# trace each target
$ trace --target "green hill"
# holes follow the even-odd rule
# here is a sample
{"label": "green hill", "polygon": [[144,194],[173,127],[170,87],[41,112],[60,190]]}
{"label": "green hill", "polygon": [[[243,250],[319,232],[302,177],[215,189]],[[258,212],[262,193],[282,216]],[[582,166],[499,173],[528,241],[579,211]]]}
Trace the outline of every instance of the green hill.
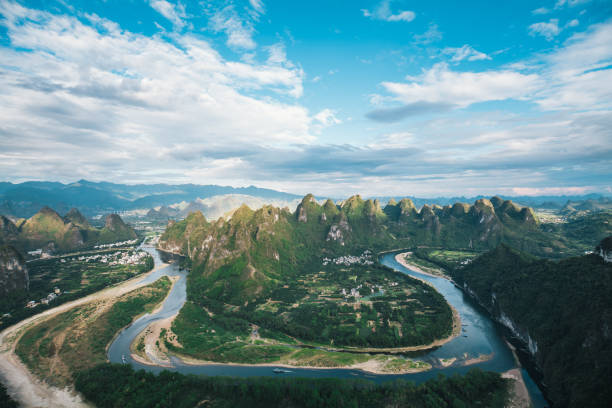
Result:
{"label": "green hill", "polygon": [[612,375],[612,270],[612,264],[603,259],[604,249],[610,245],[612,238],[608,238],[600,244],[598,253],[561,260],[556,262],[536,258],[503,245],[477,258],[470,264],[453,272],[455,280],[462,285],[503,324],[510,328],[526,345],[543,374],[543,381],[548,387],[548,396],[556,407],[595,407],[606,406],[612,398],[612,392],[609,386]]}
{"label": "green hill", "polygon": [[[199,212],[192,213],[183,221],[170,223],[158,243],[161,249],[185,255],[192,270],[188,279],[188,301],[172,328],[185,348],[181,352],[209,359],[219,358],[223,353],[210,351],[223,346],[227,361],[261,361],[251,356],[250,360],[229,346],[236,347],[235,339],[248,336],[250,324],[256,324],[273,336],[289,336],[304,341],[350,347],[399,347],[423,344],[448,335],[451,329],[451,310],[438,293],[426,286],[422,287],[409,278],[400,278],[365,255],[383,250],[429,245],[456,248],[492,249],[502,242],[520,245],[537,253],[556,246],[557,237],[542,231],[538,220],[531,209],[518,207],[509,201],[480,199],[472,205],[424,206],[418,211],[409,199],[389,203],[383,210],[378,202],[355,196],[336,204],[328,200],[321,206],[312,195],[306,195],[294,212],[269,206],[254,211],[243,205],[231,217],[210,222]],[[360,260],[356,263],[344,263],[348,254]],[[203,340],[199,328],[215,334]],[[390,285],[395,279],[399,287]],[[359,293],[355,298],[347,292]],[[369,300],[363,305],[361,297]]]}
{"label": "green hill", "polygon": [[206,295],[236,303],[251,300],[253,296],[263,293],[275,287],[284,275],[298,271],[326,256],[358,254],[366,250],[374,251],[421,246],[439,246],[450,249],[488,250],[504,243],[536,255],[577,253],[569,241],[558,235],[543,231],[533,210],[496,197],[490,199],[479,199],[472,205],[457,203],[451,207],[423,206],[419,212],[408,198],[399,202],[391,201],[382,210],[378,201],[364,200],[358,195],[336,204],[329,200],[321,206],[311,194],[305,196],[294,212],[269,206],[254,211],[244,206],[235,211],[231,218],[208,222],[200,212],[191,213],[185,220],[170,223],[160,240],[160,248],[187,256],[197,274],[203,276],[200,283]]}
{"label": "green hill", "polygon": [[101,229],[92,227],[87,220],[78,210],[73,208],[63,217],[49,207],[45,207],[30,218],[21,222],[18,226],[4,216],[0,216],[0,242],[10,243],[22,251],[27,251],[42,248],[51,252],[57,251],[64,252],[80,248],[89,247],[100,244],[135,239],[137,236],[134,230],[123,222],[119,216],[115,214],[106,215],[105,226]]}

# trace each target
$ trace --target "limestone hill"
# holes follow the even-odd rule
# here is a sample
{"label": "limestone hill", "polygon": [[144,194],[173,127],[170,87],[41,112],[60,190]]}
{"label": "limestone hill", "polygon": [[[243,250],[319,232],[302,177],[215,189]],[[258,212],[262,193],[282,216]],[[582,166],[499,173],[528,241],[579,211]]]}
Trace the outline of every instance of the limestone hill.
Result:
{"label": "limestone hill", "polygon": [[137,237],[135,231],[124,223],[118,215],[112,213],[106,217],[104,227],[100,229],[92,227],[84,216],[76,209],[72,209],[63,217],[49,207],[45,207],[37,213],[17,226],[10,219],[0,215],[0,242],[10,243],[22,251],[44,248],[50,251],[66,251],[106,243],[133,239]]}
{"label": "limestone hill", "polygon": [[294,212],[269,206],[254,211],[245,206],[240,207],[228,220],[221,218],[213,222],[208,222],[200,212],[191,213],[185,220],[170,224],[160,240],[160,248],[188,256],[201,288],[190,289],[227,302],[244,302],[274,287],[282,276],[296,273],[326,256],[360,253],[365,250],[380,250],[425,245],[484,250],[494,248],[501,242],[537,254],[542,254],[553,248],[558,251],[561,245],[540,229],[539,222],[531,208],[520,208],[510,201],[505,201],[495,197],[491,200],[481,199],[470,205],[458,203],[452,206],[423,206],[419,212],[408,198],[398,202],[391,201],[383,210],[378,201],[364,200],[359,196],[353,196],[337,205],[328,200],[321,206],[312,195],[306,195]]}

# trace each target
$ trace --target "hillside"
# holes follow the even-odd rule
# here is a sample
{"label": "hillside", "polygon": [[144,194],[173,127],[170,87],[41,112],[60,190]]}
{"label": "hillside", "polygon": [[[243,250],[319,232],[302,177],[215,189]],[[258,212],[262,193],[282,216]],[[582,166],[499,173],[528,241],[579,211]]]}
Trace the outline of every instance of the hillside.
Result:
{"label": "hillside", "polygon": [[137,238],[135,231],[123,222],[117,214],[108,214],[105,219],[105,226],[100,229],[92,227],[87,220],[78,210],[73,208],[63,217],[49,207],[45,207],[30,218],[21,222],[18,226],[6,217],[0,215],[0,242],[10,243],[23,252],[41,248],[50,253],[57,251],[63,252],[79,248],[88,247],[99,244],[129,240]]}
{"label": "hillside", "polygon": [[610,244],[610,237],[600,244],[598,253],[554,262],[535,258],[502,245],[452,273],[456,281],[461,284],[503,324],[511,329],[526,345],[543,374],[543,381],[548,387],[548,396],[556,407],[605,407],[612,397],[608,382],[612,376],[612,311],[612,264],[608,263],[600,256]]}
{"label": "hillside", "polygon": [[612,210],[612,199],[608,197],[602,197],[595,199],[593,198],[585,200],[575,201],[568,200],[564,206],[560,211],[561,214],[568,215],[574,215],[587,212],[591,212],[608,211]]}
{"label": "hillside", "polygon": [[0,295],[3,297],[9,296],[19,291],[27,291],[29,284],[28,270],[24,260],[20,253],[14,248],[8,245],[2,245],[0,248]]}
{"label": "hillside", "polygon": [[444,207],[424,205],[419,212],[410,200],[391,201],[382,210],[378,201],[364,200],[357,195],[335,205],[330,199],[321,206],[312,195],[306,195],[294,212],[269,206],[254,211],[245,206],[238,209],[229,220],[219,219],[210,223],[200,212],[191,213],[185,220],[170,224],[160,239],[159,248],[188,256],[197,274],[202,276],[202,286],[207,293],[214,293],[225,301],[231,299],[244,301],[275,286],[285,274],[295,273],[313,263],[318,263],[323,256],[356,255],[366,250],[374,251],[423,245],[484,250],[494,248],[502,242],[539,255],[577,251],[557,236],[543,232],[533,210],[527,207],[519,208],[510,201],[505,201],[497,197],[477,200],[473,205],[459,203]]}
{"label": "hillside", "polygon": [[[209,221],[199,212],[192,213],[184,221],[170,222],[159,242],[160,249],[184,255],[191,268],[187,287],[188,301],[172,325],[172,331],[181,347],[174,350],[204,360],[243,362],[266,361],[283,361],[294,349],[281,342],[292,339],[314,345],[387,348],[423,345],[451,334],[451,311],[442,297],[428,286],[376,265],[372,254],[384,250],[422,245],[444,245],[457,248],[490,249],[502,242],[517,243],[536,252],[555,247],[554,239],[542,231],[538,220],[531,208],[522,208],[496,197],[478,200],[472,205],[458,203],[450,207],[424,206],[418,211],[409,198],[389,203],[383,209],[377,200],[364,200],[359,196],[354,196],[336,204],[329,200],[321,205],[312,195],[306,195],[294,212],[269,206],[254,211],[243,205],[228,219]],[[252,348],[247,340],[252,326],[260,327],[260,335],[283,340],[275,347]]]}

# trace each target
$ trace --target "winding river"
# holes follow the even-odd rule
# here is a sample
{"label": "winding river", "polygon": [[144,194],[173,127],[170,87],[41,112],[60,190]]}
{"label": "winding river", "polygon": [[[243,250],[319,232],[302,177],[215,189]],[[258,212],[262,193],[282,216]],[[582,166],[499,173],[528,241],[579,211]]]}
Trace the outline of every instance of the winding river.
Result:
{"label": "winding river", "polygon": [[[513,354],[504,340],[501,328],[488,317],[487,313],[447,279],[422,274],[405,268],[394,259],[396,253],[382,254],[379,260],[382,264],[402,273],[430,282],[460,314],[462,331],[459,336],[437,348],[406,354],[432,364],[433,368],[424,372],[400,375],[376,375],[353,369],[311,369],[293,368],[282,376],[309,377],[361,378],[379,382],[404,378],[419,383],[436,376],[441,373],[447,375],[464,373],[473,367],[496,372],[503,372],[517,367]],[[161,308],[157,312],[143,316],[121,331],[108,350],[108,358],[113,363],[129,363],[135,368],[155,372],[166,370],[176,371],[186,374],[234,376],[240,377],[253,376],[275,376],[271,367],[261,366],[243,366],[219,364],[196,365],[186,364],[177,358],[171,357],[172,368],[143,364],[132,359],[130,355],[130,346],[138,334],[154,321],[163,319],[177,314],[186,300],[186,278],[187,272],[179,270],[177,263],[172,263],[164,268],[158,269],[144,278],[142,283],[150,283],[165,275],[179,277]],[[548,406],[542,394],[525,369],[520,368],[534,406],[538,408]],[[455,358],[462,360],[477,358],[483,355],[493,355],[490,359],[469,366],[461,365],[453,365],[443,368],[439,363],[439,359]],[[160,252],[151,247],[144,247],[154,257],[156,267],[162,264]]]}

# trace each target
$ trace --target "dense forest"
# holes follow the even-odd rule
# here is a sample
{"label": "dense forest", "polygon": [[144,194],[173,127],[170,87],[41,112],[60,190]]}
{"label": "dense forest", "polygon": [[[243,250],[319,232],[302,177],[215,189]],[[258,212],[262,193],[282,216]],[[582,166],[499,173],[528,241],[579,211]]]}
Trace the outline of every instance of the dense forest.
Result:
{"label": "dense forest", "polygon": [[76,375],[76,389],[99,408],[160,407],[191,408],[196,406],[222,408],[255,408],[286,407],[290,408],[363,407],[432,407],[504,407],[508,397],[508,382],[495,373],[485,372],[473,369],[464,376],[439,377],[419,385],[401,380],[379,384],[358,380],[287,378],[241,378],[188,376],[165,371],[157,375],[142,371],[134,371],[130,366],[104,364]]}
{"label": "dense forest", "polygon": [[467,288],[499,321],[511,328],[522,341],[527,344],[543,374],[543,381],[547,386],[547,395],[556,407],[606,407],[612,399],[612,308],[612,263],[606,263],[597,253],[565,259],[557,262],[532,257],[503,245],[496,249],[476,259],[469,265],[454,270],[453,274],[456,281]]}

